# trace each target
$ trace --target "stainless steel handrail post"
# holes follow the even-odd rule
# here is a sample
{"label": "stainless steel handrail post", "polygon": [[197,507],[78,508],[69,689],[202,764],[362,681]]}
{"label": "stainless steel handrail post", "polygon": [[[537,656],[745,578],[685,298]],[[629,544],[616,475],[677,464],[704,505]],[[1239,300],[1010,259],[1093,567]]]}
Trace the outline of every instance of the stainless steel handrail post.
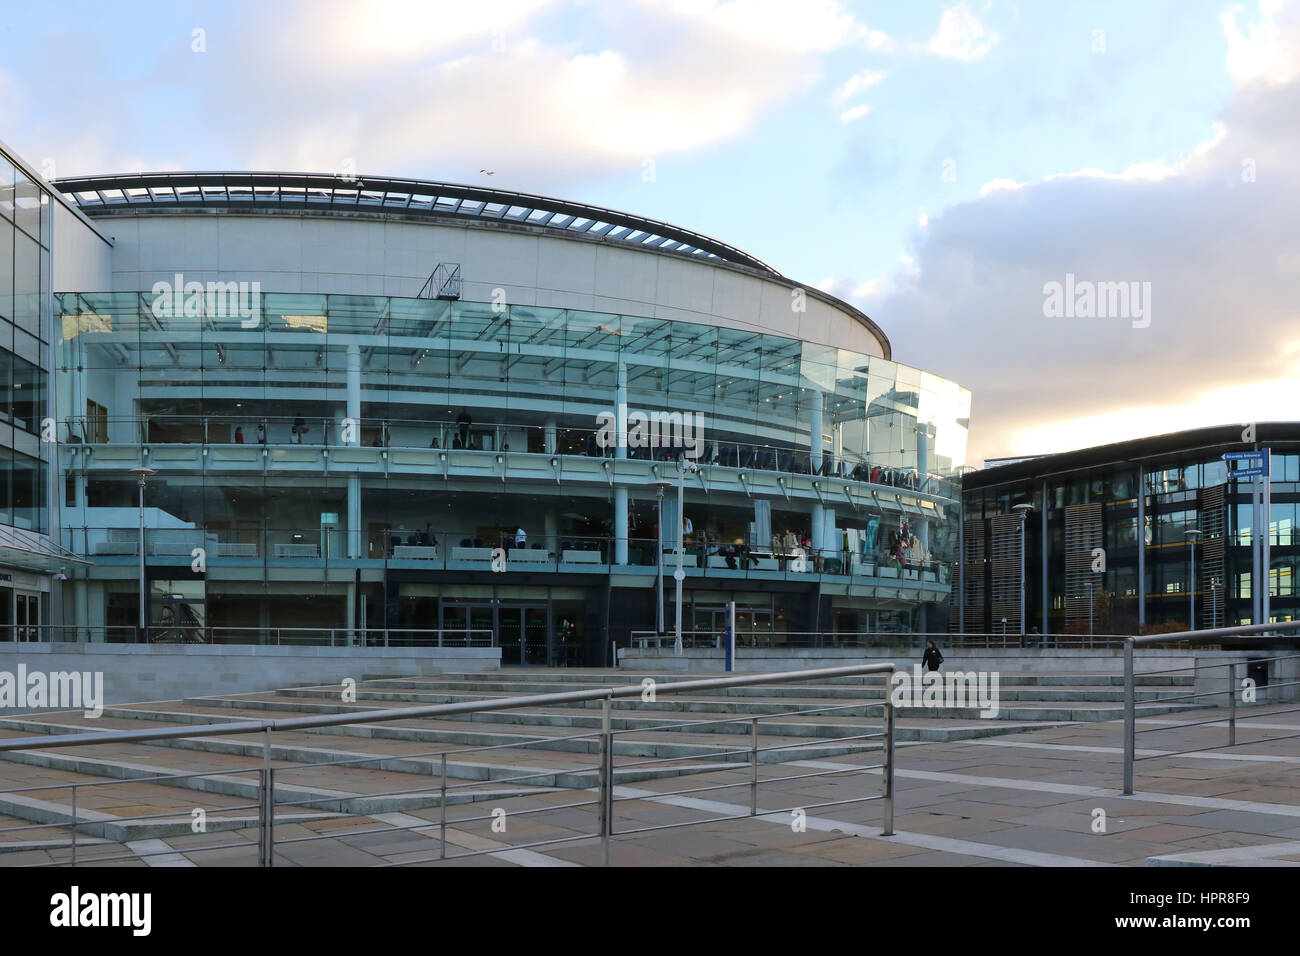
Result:
{"label": "stainless steel handrail post", "polygon": [[77,800],[77,786],[73,783],[71,791],[71,866],[75,867],[77,862],[77,835],[78,823]]}
{"label": "stainless steel handrail post", "polygon": [[441,758],[440,813],[439,825],[440,837],[440,859],[446,859],[446,811],[447,789],[447,755],[443,751]]}
{"label": "stainless steel handrail post", "polygon": [[[267,809],[266,814],[266,867],[274,867],[274,818],[275,812],[274,807],[275,803],[274,796],[274,769],[267,769],[266,774],[267,783],[266,794]],[[269,738],[269,728],[267,732]]]}
{"label": "stainless steel handrail post", "polygon": [[1228,738],[1229,746],[1235,746],[1236,742],[1236,693],[1235,662],[1229,662],[1227,667],[1228,687],[1229,733]]}
{"label": "stainless steel handrail post", "polygon": [[753,717],[751,721],[751,752],[750,756],[751,770],[750,797],[750,816],[757,816],[758,770],[758,743],[759,739],[758,728],[759,717]]}
{"label": "stainless steel handrail post", "polygon": [[264,767],[258,770],[258,859],[257,866],[262,867],[266,866],[266,832],[265,817],[266,813],[267,773]]}
{"label": "stainless steel handrail post", "polygon": [[610,839],[612,828],[612,795],[613,791],[612,768],[611,699],[607,694],[602,700],[600,770],[599,774],[600,832],[602,851],[602,865],[608,867],[610,863]]}
{"label": "stainless steel handrail post", "polygon": [[1131,637],[1125,640],[1124,649],[1124,715],[1123,794],[1133,795],[1133,782],[1135,750],[1135,686],[1134,663],[1134,642]]}
{"label": "stainless steel handrail post", "polygon": [[894,832],[894,776],[895,754],[894,749],[895,709],[888,696],[888,681],[886,687],[886,697],[883,703],[884,730],[882,770],[882,836],[892,836]]}
{"label": "stainless steel handrail post", "polygon": [[263,833],[261,840],[263,858],[259,865],[269,867],[273,865],[274,790],[273,771],[271,767],[272,730],[269,725],[264,729],[263,758],[263,766],[261,770],[262,804],[259,814]]}

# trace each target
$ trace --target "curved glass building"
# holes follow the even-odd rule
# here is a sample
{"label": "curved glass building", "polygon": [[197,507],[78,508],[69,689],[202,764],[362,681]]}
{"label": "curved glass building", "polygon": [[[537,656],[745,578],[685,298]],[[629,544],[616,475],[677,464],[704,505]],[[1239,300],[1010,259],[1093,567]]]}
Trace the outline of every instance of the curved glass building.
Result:
{"label": "curved glass building", "polygon": [[742,637],[798,646],[814,635],[946,628],[971,395],[955,384],[893,360],[887,336],[863,313],[723,243],[662,222],[544,197],[429,182],[227,173],[94,177],[53,184],[103,239],[69,250],[78,267],[52,291],[51,399],[58,448],[51,537],[79,559],[61,572],[57,615],[93,640],[119,640],[139,622],[140,528],[144,525],[145,619],[157,628],[217,642],[327,634],[336,643],[492,642],[505,663],[607,663],[610,645],[675,619],[673,571],[683,565],[683,629],[711,643],[727,602],[735,600]]}

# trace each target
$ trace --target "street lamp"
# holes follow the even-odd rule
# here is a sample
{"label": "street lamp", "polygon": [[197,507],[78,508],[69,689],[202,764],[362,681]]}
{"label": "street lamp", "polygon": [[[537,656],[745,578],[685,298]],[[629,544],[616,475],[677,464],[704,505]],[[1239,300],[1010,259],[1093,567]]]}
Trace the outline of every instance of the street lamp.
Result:
{"label": "street lamp", "polygon": [[1194,546],[1196,539],[1203,533],[1198,529],[1190,529],[1183,532],[1189,544],[1189,610],[1190,630],[1196,630],[1195,613],[1195,555]]}
{"label": "street lamp", "polygon": [[141,640],[146,640],[146,561],[144,511],[144,491],[148,478],[157,473],[155,469],[144,466],[135,466],[128,471],[137,477],[139,510],[139,609],[138,620]]}
{"label": "street lamp", "polygon": [[1028,514],[1032,510],[1032,506],[1028,504],[1016,504],[1013,509],[1019,514],[1020,546],[1020,632],[1022,640],[1026,632],[1025,609],[1026,598],[1025,581],[1025,530]]}
{"label": "street lamp", "polygon": [[663,611],[663,563],[662,559],[663,525],[662,505],[664,489],[672,486],[672,482],[664,479],[651,482],[656,489],[657,507],[657,538],[654,546],[656,550],[657,580],[656,636],[662,636],[664,632]]}

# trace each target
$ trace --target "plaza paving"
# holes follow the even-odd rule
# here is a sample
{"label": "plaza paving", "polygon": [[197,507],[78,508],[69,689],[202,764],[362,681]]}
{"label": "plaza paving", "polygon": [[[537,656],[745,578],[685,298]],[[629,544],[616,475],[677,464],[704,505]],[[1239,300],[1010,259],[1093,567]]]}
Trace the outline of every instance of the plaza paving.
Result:
{"label": "plaza paving", "polygon": [[[1186,694],[1188,687],[1143,684],[1148,709],[1140,721],[1134,796],[1122,796],[1121,725],[1113,677],[1056,675],[1007,685],[1018,699],[998,721],[936,711],[899,711],[894,836],[880,834],[882,802],[839,803],[877,794],[881,785],[879,741],[840,738],[878,732],[882,684],[862,679],[661,698],[654,707],[633,698],[616,704],[613,865],[681,866],[1300,865],[1300,725],[1292,704],[1240,708],[1237,748],[1178,755],[1178,751],[1226,743],[1224,712],[1159,704],[1162,697]],[[598,709],[577,705],[274,734],[270,764],[276,768],[276,865],[564,866],[601,864],[595,784]],[[67,863],[72,853],[67,827],[73,782],[77,787],[78,865],[252,865],[256,862],[256,775],[264,757],[260,734],[10,752],[0,765],[0,866]],[[500,674],[364,681],[356,703],[343,704],[334,688],[297,688],[268,693],[115,707],[93,722],[71,713],[0,720],[3,738],[89,729],[127,729],[403,706],[635,681],[641,676],[615,672],[506,671]],[[760,760],[757,817],[718,820],[750,813],[749,714],[766,713],[760,727]],[[447,753],[447,860],[440,860],[440,759]],[[191,832],[195,808],[203,811],[208,832]],[[817,707],[842,708],[829,714],[789,714]],[[168,775],[198,772],[209,776],[168,779]],[[834,775],[790,779],[826,769]]]}

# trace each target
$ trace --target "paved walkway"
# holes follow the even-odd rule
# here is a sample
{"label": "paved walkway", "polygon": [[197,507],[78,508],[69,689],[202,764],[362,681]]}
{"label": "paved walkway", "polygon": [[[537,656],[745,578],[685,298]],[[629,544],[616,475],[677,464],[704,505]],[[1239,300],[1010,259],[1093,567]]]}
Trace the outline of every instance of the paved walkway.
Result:
{"label": "paved walkway", "polygon": [[[1177,752],[1227,742],[1224,723],[1188,728],[1167,717],[1139,721],[1136,796],[1121,795],[1120,725],[1116,722],[1076,724],[994,738],[900,745],[897,754],[895,836],[880,835],[881,802],[841,803],[880,792],[879,751],[759,766],[758,817],[748,817],[750,769],[742,764],[705,773],[646,780],[616,787],[614,865],[908,865],[985,866],[1300,865],[1300,721],[1287,704],[1245,711],[1254,718],[1239,723],[1237,748],[1189,754]],[[428,803],[368,816],[300,812],[302,808],[278,807],[276,865],[350,865],[403,864],[526,866],[600,865],[598,822],[592,789],[547,789],[521,794],[514,788],[476,802],[448,806],[447,854],[462,857],[439,864],[439,807]],[[256,831],[246,825],[224,831],[115,842],[87,837],[79,844],[78,863],[112,855],[152,866],[252,864]],[[68,859],[61,831],[48,826],[24,833],[25,847],[0,854],[0,866]],[[0,764],[0,786],[59,782],[63,771]],[[123,784],[83,801],[86,809],[126,813],[134,804],[121,790],[148,784]],[[144,804],[180,814],[194,801],[187,791],[153,788]],[[277,772],[277,785],[329,787],[332,779],[318,767]],[[438,784],[380,772],[361,791],[390,783],[427,793]],[[517,764],[525,773],[556,755],[524,754]],[[209,796],[204,799],[235,808],[247,801]],[[620,755],[615,767],[624,768],[647,759]],[[1211,721],[1222,714],[1202,710],[1194,719]],[[160,764],[176,755],[160,749]],[[0,827],[24,822],[0,817]],[[825,769],[833,776],[801,777]]]}

